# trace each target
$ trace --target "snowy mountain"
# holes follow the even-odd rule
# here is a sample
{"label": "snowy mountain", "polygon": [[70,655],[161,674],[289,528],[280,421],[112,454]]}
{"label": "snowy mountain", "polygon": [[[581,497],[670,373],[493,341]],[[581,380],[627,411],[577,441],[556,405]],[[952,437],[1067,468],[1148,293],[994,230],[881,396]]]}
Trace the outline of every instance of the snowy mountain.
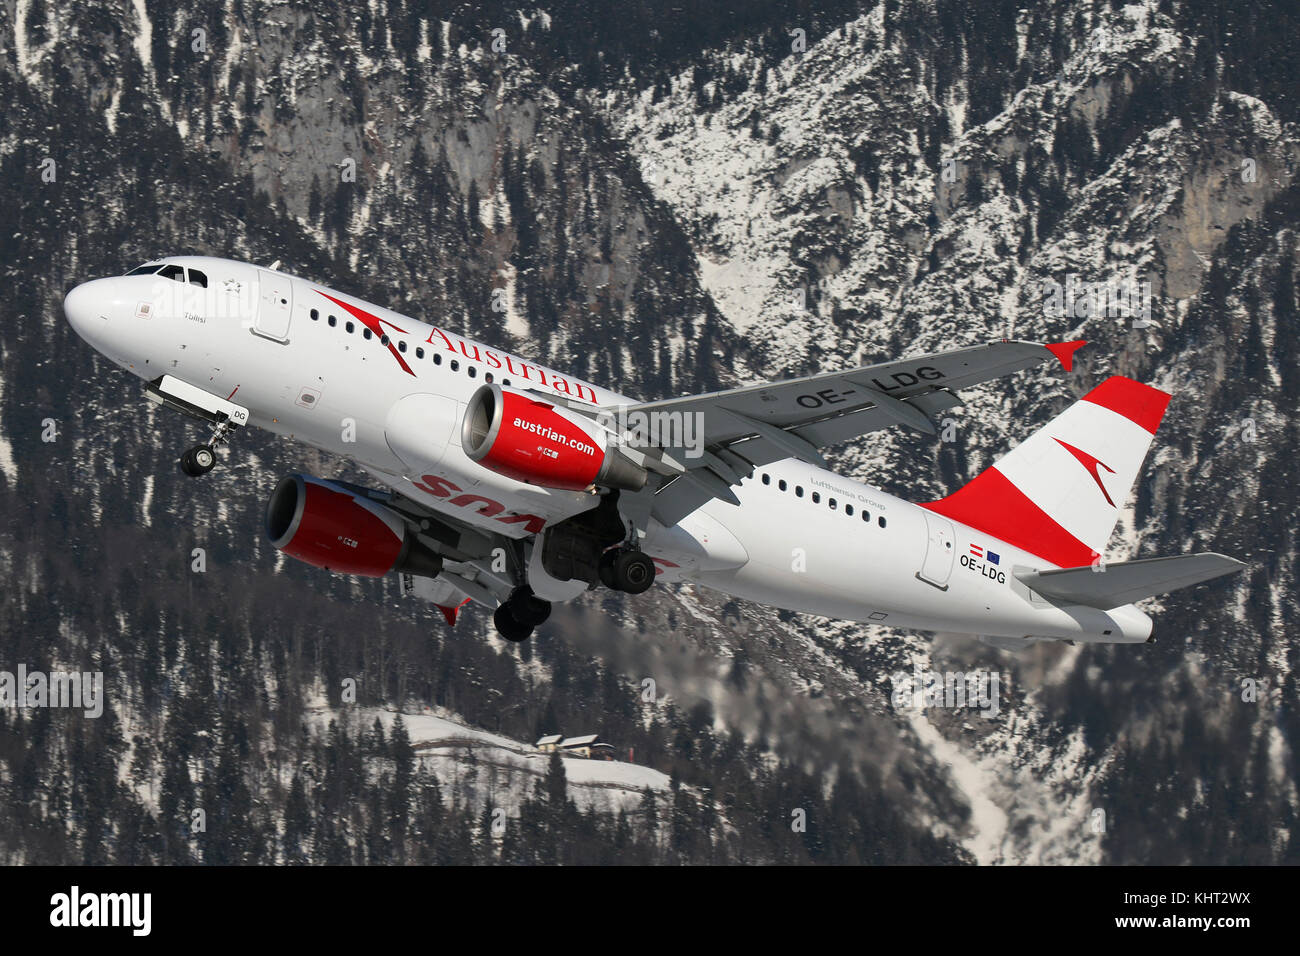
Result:
{"label": "snowy mountain", "polygon": [[[816,8],[760,2],[694,12],[667,4],[424,5],[394,0],[303,8],[261,0],[20,3],[0,5],[0,192],[10,222],[0,234],[8,288],[0,362],[0,558],[11,582],[0,625],[0,665],[103,670],[109,688],[105,717],[0,709],[0,855],[7,861],[579,862],[672,861],[1251,863],[1296,860],[1296,565],[1297,241],[1295,14],[1284,4],[1228,10],[1206,3],[829,2]],[[401,601],[395,582],[355,582],[287,564],[260,539],[261,509],[278,476],[294,469],[364,480],[351,468],[271,435],[240,435],[229,464],[196,485],[173,468],[194,427],[158,411],[71,333],[58,307],[66,287],[169,251],[267,261],[649,398],[1004,338],[1090,341],[1071,374],[1047,368],[967,392],[937,439],[891,431],[836,450],[835,467],[856,478],[922,501],[954,489],[1108,373],[1129,374],[1175,395],[1107,559],[1215,549],[1250,562],[1248,574],[1155,602],[1158,644],[1134,648],[1043,644],[1017,655],[969,641],[768,612],[688,586],[629,599],[601,591],[556,612],[531,645],[505,646],[477,610],[448,632],[437,613]],[[998,713],[898,706],[893,676],[918,670],[999,672],[1004,693]],[[567,727],[597,733],[634,753],[637,765],[565,763],[560,780],[518,743]]]}

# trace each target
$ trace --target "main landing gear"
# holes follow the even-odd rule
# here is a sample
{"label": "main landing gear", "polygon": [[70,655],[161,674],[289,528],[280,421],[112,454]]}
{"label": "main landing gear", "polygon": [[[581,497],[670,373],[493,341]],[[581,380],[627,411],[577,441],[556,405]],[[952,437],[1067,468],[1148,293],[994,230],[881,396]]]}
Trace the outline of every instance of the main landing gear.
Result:
{"label": "main landing gear", "polygon": [[493,617],[494,625],[502,637],[512,642],[521,642],[531,636],[533,629],[549,618],[552,606],[550,602],[537,597],[526,584],[514,589],[507,600],[497,607]]}
{"label": "main landing gear", "polygon": [[[637,547],[635,533],[625,522],[617,507],[618,491],[602,496],[597,506],[547,529],[536,546],[541,547],[541,564],[547,574],[559,581],[581,581],[593,586],[597,581],[608,588],[630,594],[642,594],[654,584],[657,570],[653,560]],[[521,547],[515,555],[515,588],[494,614],[495,627],[505,639],[516,642],[525,640],[550,614],[550,603],[537,597],[526,583],[524,554]]]}
{"label": "main landing gear", "polygon": [[598,582],[608,588],[632,594],[643,593],[653,584],[656,574],[655,564],[636,545],[636,535],[618,509],[619,491],[614,491],[601,497],[597,506],[548,528],[542,539],[542,565],[547,572],[560,581],[581,580],[593,584]]}
{"label": "main landing gear", "polygon": [[598,565],[598,573],[601,583],[611,589],[633,594],[640,594],[649,589],[655,580],[656,570],[653,561],[642,551],[626,547],[608,549],[601,554]]}
{"label": "main landing gear", "polygon": [[215,467],[217,461],[215,449],[228,441],[235,428],[229,419],[223,418],[216,424],[212,435],[207,443],[194,446],[185,452],[179,460],[180,469],[185,474],[192,477],[204,476]]}

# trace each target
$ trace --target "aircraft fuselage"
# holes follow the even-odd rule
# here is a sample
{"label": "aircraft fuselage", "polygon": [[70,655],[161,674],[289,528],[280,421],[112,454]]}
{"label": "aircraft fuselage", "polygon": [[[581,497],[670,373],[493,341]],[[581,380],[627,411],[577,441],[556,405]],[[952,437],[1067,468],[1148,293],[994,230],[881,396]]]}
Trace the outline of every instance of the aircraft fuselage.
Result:
{"label": "aircraft fuselage", "polygon": [[[592,493],[546,489],[512,479],[473,462],[461,448],[460,423],[473,392],[492,381],[605,407],[628,403],[625,396],[528,359],[298,277],[230,260],[177,256],[165,262],[190,271],[181,280],[153,275],[130,275],[87,282],[69,293],[65,308],[77,332],[104,355],[147,382],[168,375],[247,408],[250,424],[356,462],[388,487],[425,506],[487,531],[521,539],[595,505]],[[734,489],[740,506],[714,499],[668,529],[650,520],[640,545],[655,560],[661,581],[692,582],[766,605],[823,616],[899,627],[1015,638],[1028,636],[1129,643],[1147,640],[1151,619],[1131,605],[1108,611],[1044,601],[1015,579],[1015,570],[1054,567],[1039,557],[878,489],[792,458],[761,467]]]}

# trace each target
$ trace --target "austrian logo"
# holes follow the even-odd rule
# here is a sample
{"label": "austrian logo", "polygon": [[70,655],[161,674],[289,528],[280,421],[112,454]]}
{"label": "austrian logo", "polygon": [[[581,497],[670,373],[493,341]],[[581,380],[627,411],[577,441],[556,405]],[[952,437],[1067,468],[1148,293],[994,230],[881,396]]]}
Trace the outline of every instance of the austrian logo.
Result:
{"label": "austrian logo", "polygon": [[[404,335],[406,331],[387,321],[379,318],[360,308],[349,304],[325,293],[319,292],[323,297],[334,303],[352,315],[383,342],[387,334],[381,326],[387,325],[395,331]],[[414,372],[407,363],[391,340],[385,343],[387,348],[404,371],[414,377]]]}
{"label": "austrian logo", "polygon": [[1100,476],[1098,467],[1113,475],[1115,471],[1092,455],[1056,437],[1055,440],[1080,462],[1093,478],[1109,505],[1116,507]]}

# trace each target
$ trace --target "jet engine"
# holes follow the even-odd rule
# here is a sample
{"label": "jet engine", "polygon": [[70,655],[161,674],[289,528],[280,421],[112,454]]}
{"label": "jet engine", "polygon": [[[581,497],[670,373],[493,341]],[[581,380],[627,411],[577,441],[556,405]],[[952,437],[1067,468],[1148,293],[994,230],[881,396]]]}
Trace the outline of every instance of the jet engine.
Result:
{"label": "jet engine", "polygon": [[481,386],[470,399],[462,423],[461,441],[464,452],[472,460],[493,471],[524,482],[555,489],[583,490],[595,485],[630,491],[640,490],[649,478],[646,469],[634,463],[610,440],[607,432],[595,420],[555,405],[536,395],[494,383]]}
{"label": "jet engine", "polygon": [[282,478],[267,504],[266,531],[272,546],[297,559],[326,570],[376,578],[397,571],[431,578],[441,573],[443,560],[415,536],[399,513],[365,496],[364,490],[338,482],[297,474]]}

